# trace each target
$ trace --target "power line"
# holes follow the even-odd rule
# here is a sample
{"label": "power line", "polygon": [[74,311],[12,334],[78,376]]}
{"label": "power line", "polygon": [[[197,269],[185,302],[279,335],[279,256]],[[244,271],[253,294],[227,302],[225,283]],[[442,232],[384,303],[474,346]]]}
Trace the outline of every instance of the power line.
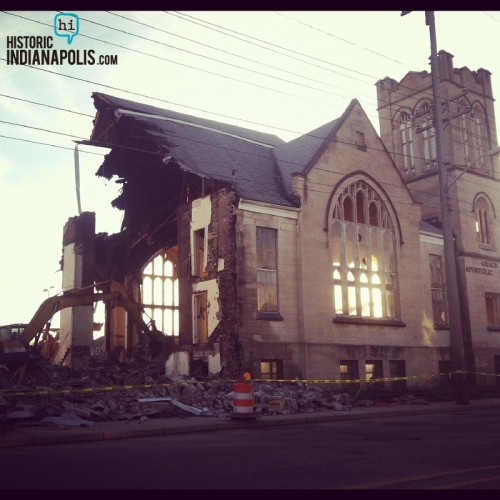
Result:
{"label": "power line", "polygon": [[[182,38],[207,47],[212,48],[210,49],[221,51],[227,54],[242,58],[253,62],[259,64],[291,74],[303,78],[325,85],[329,86],[333,88],[338,88],[342,90],[349,90],[338,86],[332,85],[328,83],[315,79],[309,78],[302,75],[278,68],[249,58],[244,57],[240,55],[231,53],[209,45],[201,43],[202,42],[195,41],[186,37],[180,37]],[[160,42],[144,37],[139,37],[150,41],[164,45],[179,50],[185,51],[192,54],[197,56],[214,60],[223,64],[227,64],[238,68],[250,71],[255,72],[255,71],[223,61],[216,59],[190,51],[168,44]],[[283,79],[267,74],[268,73],[257,72],[257,73],[271,78],[275,78],[294,84],[304,86],[313,90],[316,90],[331,94],[332,95],[338,95],[342,97],[346,97],[339,94],[334,94],[325,90],[312,87],[288,80]],[[119,16],[130,21],[135,22],[148,27],[148,28],[153,29],[176,36],[181,36],[153,26],[122,16],[118,15]],[[92,23],[97,24],[110,29],[123,32],[132,36],[140,36],[134,34],[101,24],[93,21],[87,20]],[[400,93],[402,92],[395,91],[394,94],[399,94],[405,97],[409,97],[405,94]],[[306,61],[297,58],[293,58],[306,63],[307,64],[311,64],[310,62]],[[326,61],[323,62],[336,66],[337,64]],[[148,53],[140,52],[146,55],[150,55],[155,57],[157,56]],[[412,89],[409,87],[402,86],[405,88],[407,88],[417,92],[417,89]],[[111,43],[97,39],[95,39],[104,43]],[[364,95],[366,98],[373,99],[370,96]],[[332,71],[327,68],[320,67],[322,69]],[[345,68],[351,71],[357,71],[349,68]],[[417,99],[416,97],[410,96],[411,99]],[[287,54],[283,54],[278,52],[278,54],[287,56]],[[222,75],[217,75],[223,77],[228,78],[226,76]],[[368,83],[361,80],[357,79],[363,83]],[[305,54],[302,54],[307,57],[312,57]],[[245,82],[250,84],[255,85],[250,82]],[[107,11],[110,14],[117,15]],[[390,102],[382,101],[388,104]],[[260,46],[252,43],[252,45]],[[167,12],[167,14],[174,15],[172,14]],[[262,41],[265,43],[270,43],[268,42]],[[391,58],[385,57],[389,60]],[[248,36],[247,34],[242,36]],[[131,50],[126,47],[122,47]],[[193,68],[199,70],[199,68]],[[211,27],[207,29],[212,29]],[[285,50],[290,50],[289,48]],[[200,71],[205,71],[204,69]],[[347,76],[346,74],[342,76]],[[373,76],[374,79],[377,78]],[[174,62],[169,60],[167,61]],[[266,49],[266,47],[262,47]],[[228,34],[223,33],[226,35]],[[338,72],[333,71],[336,73]],[[422,93],[426,94],[425,92]],[[189,21],[192,22],[194,21]],[[194,23],[197,24],[199,23]],[[227,28],[222,28],[225,29]],[[217,31],[219,30],[214,30]],[[247,40],[242,40],[245,41]],[[270,89],[273,90],[275,89]]]}
{"label": "power line", "polygon": [[[55,74],[57,74],[62,76],[66,76],[71,78],[75,78],[68,75],[64,75],[53,72]],[[123,89],[118,89],[123,91],[129,93],[132,93]],[[260,123],[260,125],[268,126],[269,128],[269,125]],[[31,66],[33,69],[42,69],[40,68],[35,68]],[[26,18],[22,18],[27,20],[34,21]],[[173,103],[181,106],[183,106],[177,103]],[[311,134],[302,134],[305,135],[313,135]],[[226,116],[227,118],[227,115],[223,115],[221,116]],[[87,80],[81,80],[84,81],[89,81]],[[288,131],[293,132],[295,131],[292,131],[288,130]],[[44,23],[39,23],[42,24],[46,24]],[[151,97],[149,96],[144,96],[147,97]],[[85,115],[88,116],[92,116],[90,115]],[[33,22],[37,22],[39,21],[35,21]],[[97,23],[95,24],[99,24],[101,23]],[[136,95],[140,95],[142,94],[138,94]],[[203,111],[205,110],[201,110],[199,111]],[[233,118],[235,117],[231,117],[229,118]],[[101,26],[106,26],[104,25],[103,25]],[[90,37],[88,38],[93,38],[91,37]],[[106,42],[105,42],[103,43],[108,43]],[[99,84],[98,84],[96,85],[101,85]],[[195,108],[193,109],[198,109],[196,108]],[[22,17],[21,15],[20,17]],[[111,29],[113,29],[112,27]],[[94,81],[93,83],[95,83]],[[169,102],[168,100],[167,102]],[[253,123],[255,123],[254,121]],[[284,130],[286,130],[285,128]]]}
{"label": "power line", "polygon": [[[117,44],[86,35],[80,35],[87,38],[103,43],[115,46],[131,51],[136,52],[141,54],[159,59],[165,60],[165,61],[189,67],[189,68],[193,69],[225,78],[231,79],[250,85],[263,88],[269,90],[282,93],[303,99],[309,100],[323,104],[327,104],[327,105],[340,108],[342,106],[334,104],[316,100],[290,93],[286,93],[276,89],[274,89],[238,79],[237,79],[216,73],[211,72],[207,70],[195,67],[181,63],[152,54],[127,47]],[[39,21],[31,19],[21,16],[3,11],[4,13],[18,17],[33,22],[44,25],[49,26],[47,23],[43,23]],[[87,20],[92,23],[106,27],[113,30],[117,29],[93,21]],[[374,116],[370,114],[368,116],[374,119],[378,118],[380,121],[381,117],[379,116]],[[116,30],[134,36],[138,36],[122,30]],[[158,42],[154,40],[148,39],[144,37],[139,37],[152,41],[162,44],[162,42]],[[287,130],[287,131],[304,135],[305,134],[294,131]],[[238,118],[232,117],[228,117],[238,120],[247,121]],[[417,100],[417,97],[407,96],[407,97]],[[200,110],[202,111],[214,114],[218,114],[211,112],[205,110]],[[416,92],[416,89],[410,89],[410,87],[405,87],[411,90]],[[391,121],[391,118],[381,118],[387,120]],[[263,125],[256,122],[249,122],[261,125]],[[269,127],[272,128],[278,129],[280,128],[274,127]],[[194,54],[202,57],[204,57],[198,54]],[[170,45],[166,46],[174,47]],[[268,127],[270,125],[264,125]],[[285,128],[280,130],[286,130]],[[307,87],[313,89],[312,87]],[[394,93],[398,93],[397,91]],[[154,27],[151,28],[155,29]]]}
{"label": "power line", "polygon": [[[73,138],[78,137],[82,140],[86,140],[85,139],[76,134],[69,134],[64,132],[56,131],[18,123],[0,120],[0,123],[5,123],[11,125],[59,135]],[[176,138],[185,140],[191,142],[213,146],[217,148],[222,148],[218,144],[199,140],[189,137],[185,137],[180,135],[176,135]],[[268,157],[255,153],[251,153],[235,148],[224,147],[224,151],[233,151],[237,153],[254,156],[266,159]],[[151,151],[132,147],[128,147],[117,144],[109,143],[111,147],[120,147],[146,153],[151,153]],[[378,152],[387,152],[386,149],[367,146],[366,149]],[[286,163],[303,167],[301,163],[285,160],[281,160]],[[355,144],[338,140],[335,141],[340,144],[344,144],[350,146],[355,146]],[[403,156],[403,153],[391,152],[387,151],[390,154],[397,156]],[[412,158],[423,160],[426,158],[415,156]],[[322,137],[319,139],[327,139]]]}
{"label": "power line", "polygon": [[[365,76],[367,76],[375,80],[379,79],[378,77],[371,75],[327,61],[280,46],[230,29],[199,19],[195,17],[180,13],[174,14],[170,12],[164,11],[167,15],[175,16],[185,21],[197,24],[207,29],[218,32],[264,49],[270,51],[277,53],[283,56],[291,58],[322,69],[324,70],[333,72],[345,77],[357,80],[363,83],[369,83],[351,76],[340,73],[329,68],[315,64],[309,61],[295,57],[255,43],[224,32],[209,26],[215,26],[232,33],[236,33],[254,40],[289,51],[296,54],[334,66]],[[403,97],[409,97],[413,99],[417,99],[416,97],[408,96],[398,91],[394,91],[395,94],[399,94]],[[422,91],[418,91],[423,94],[432,97],[432,93]],[[209,25],[207,26],[191,20],[191,19],[195,19]],[[403,85],[402,87],[417,92],[417,90]],[[186,16],[189,20],[177,15]]]}
{"label": "power line", "polygon": [[[201,54],[169,44],[129,32],[87,19],[80,16],[80,19],[109,29],[158,44],[199,57],[223,64],[242,70],[295,85],[301,86],[309,89],[318,91],[333,95],[337,95],[326,90],[289,80],[265,73],[261,72],[225,61]],[[208,71],[203,69],[202,71],[227,78],[231,78],[224,75],[222,75]],[[253,85],[260,86],[257,84],[237,79],[237,81]],[[262,87],[268,90],[276,91],[276,89],[271,89],[267,87]],[[152,56],[153,54],[141,52],[143,54]],[[194,69],[199,69],[189,65],[187,66]],[[170,62],[175,62],[170,60],[164,59]],[[129,48],[121,46],[123,48]]]}
{"label": "power line", "polygon": [[[18,126],[59,135],[71,137],[75,137],[75,135],[68,134],[61,132],[12,122],[8,122],[0,120],[0,123],[6,123],[10,125]],[[106,147],[109,148],[117,147],[133,151],[156,155],[163,155],[163,153],[156,153],[135,147],[125,146],[118,144],[109,143]],[[180,139],[183,139],[187,141],[221,148],[217,143],[212,143],[181,136],[176,136]],[[224,151],[232,151],[258,157],[266,158],[265,156],[255,153],[244,152],[235,148],[224,147]],[[342,173],[316,166],[315,168],[329,173],[336,174]],[[423,191],[408,187],[406,188],[413,192],[420,192],[428,196],[433,194]],[[254,182],[260,184],[259,180],[252,179],[244,177],[240,177],[241,180]],[[283,161],[286,163],[303,167],[303,165],[292,161]],[[397,187],[401,186],[384,182],[383,184],[387,186]],[[336,141],[340,143],[351,146],[356,146],[353,144],[341,141]],[[229,180],[233,180],[232,176],[218,176]],[[368,147],[367,149],[370,149],[376,151],[385,151],[381,149]],[[281,180],[281,176],[277,175],[273,175],[274,178]],[[312,190],[316,192],[327,193],[327,191]],[[51,145],[47,143],[37,143],[40,144]],[[67,150],[72,148],[63,148]],[[7,138],[7,136],[1,136]],[[390,198],[396,198],[396,196]]]}
{"label": "power line", "polygon": [[[178,12],[174,14],[170,12],[164,11],[165,13],[199,25],[198,21],[217,28],[221,28],[229,32],[244,36],[252,40],[258,41],[279,49],[288,51],[294,54],[304,56],[322,63],[338,67],[354,73],[376,79],[374,76],[340,65],[293,50],[252,36],[206,21],[183,13]],[[302,60],[295,57],[259,45],[240,38],[235,36],[233,37],[243,41],[277,53],[298,60]],[[215,31],[219,30],[212,28],[207,28]],[[227,33],[222,33],[228,36]],[[301,61],[311,64],[306,61]],[[191,21],[193,18],[195,21]],[[347,76],[346,74],[341,76]]]}
{"label": "power line", "polygon": [[[297,133],[299,132],[284,128],[270,126],[261,122],[257,122],[234,117],[220,113],[205,110],[191,106],[178,103],[157,97],[154,97],[144,94],[101,83],[100,83],[66,74],[57,72],[44,68],[28,65],[23,65],[23,67],[45,72],[56,75],[94,85],[115,90],[129,94],[175,105],[193,110],[211,114],[225,118],[234,119],[255,125],[263,126],[277,130],[281,130],[293,133]],[[6,59],[0,56],[0,60],[6,61]]]}
{"label": "power line", "polygon": [[[34,141],[0,134],[0,138],[4,138],[28,143],[52,147],[65,150],[74,151],[74,148],[70,147],[61,146],[49,143],[38,141]],[[100,155],[98,156],[106,156],[102,153],[84,150],[79,151],[86,154]],[[310,191],[313,192],[317,192],[323,194],[327,194],[332,191],[328,191],[316,190],[311,188]],[[403,205],[412,206],[413,204],[395,201],[395,204]],[[474,218],[470,213],[463,211],[459,211],[461,214]],[[137,149],[119,145],[119,147],[130,149]],[[391,196],[391,200],[397,198],[397,196]],[[232,179],[232,177],[227,176],[226,179]],[[399,187],[394,185],[388,184],[385,185]],[[493,225],[497,225],[497,223],[493,221]],[[330,173],[336,173],[335,171]],[[149,153],[151,152],[145,151]]]}
{"label": "power line", "polygon": [[[120,91],[129,94],[170,104],[213,115],[236,120],[255,125],[263,126],[275,130],[280,130],[301,135],[310,135],[308,134],[304,134],[300,132],[281,127],[273,126],[261,122],[257,122],[220,113],[205,110],[191,106],[178,103],[157,97],[151,96],[137,92],[116,87],[69,75],[63,73],[59,73],[48,69],[30,65],[22,65],[22,67],[45,72],[79,81],[102,87]],[[0,60],[6,61],[6,59],[0,56]],[[331,105],[337,107],[341,107],[338,105]]]}
{"label": "power line", "polygon": [[75,111],[64,108],[59,107],[38,102],[9,95],[0,93],[0,96],[3,97],[21,101],[36,105],[43,106],[54,109],[58,110],[72,113],[84,116],[93,118],[95,116],[93,115],[92,115]]}
{"label": "power line", "polygon": [[[141,22],[122,15],[107,11],[107,13],[138,24],[167,34],[176,37],[180,38],[225,54],[257,64],[307,80],[341,90],[349,90],[342,87],[326,82],[306,76],[307,75],[300,74],[272,65],[232,52],[180,35],[151,25],[150,24]],[[206,57],[204,55],[198,54],[202,57]],[[371,98],[371,96],[364,95],[366,97]]]}
{"label": "power line", "polygon": [[286,15],[280,12],[275,12],[276,14],[281,16],[312,29],[322,33],[326,35],[344,42],[355,47],[358,47],[366,51],[386,59],[397,63],[405,66],[411,68],[409,65],[380,53],[368,48],[362,46],[344,38],[338,36],[314,26],[294,18]]}
{"label": "power line", "polygon": [[1,120],[0,119],[0,123],[27,128],[34,130],[55,134],[63,136],[71,137],[72,138],[79,137],[78,135],[74,134],[69,134],[62,132],[58,131],[54,131],[47,129],[36,127],[18,123]]}
{"label": "power line", "polygon": [[[71,147],[61,146],[49,143],[38,141],[36,141],[9,136],[4,135],[0,135],[1,138],[3,138],[20,141],[23,142],[46,146],[73,151],[74,151],[74,147]],[[102,153],[86,151],[83,151],[83,152],[96,155],[104,156],[104,154]]]}
{"label": "power line", "polygon": [[499,20],[487,12],[483,12],[484,14],[492,19],[497,22],[500,23],[500,20]]}
{"label": "power line", "polygon": [[[178,65],[230,80],[266,90],[317,103],[334,107],[340,107],[339,105],[307,97],[251,82],[201,68],[153,54],[135,49],[87,35],[81,34],[78,35],[96,41],[121,48],[126,50],[169,62]],[[47,26],[51,25],[19,15],[1,11],[7,14],[22,18],[23,19]],[[316,90],[327,93],[331,95],[340,95],[320,89],[315,89],[312,87],[298,83],[294,84],[299,85],[304,86],[312,90]],[[141,38],[175,48],[173,46],[135,35],[128,33],[133,36],[137,36]],[[272,78],[285,80],[278,77],[263,74]],[[192,52],[191,53],[202,57],[206,57]],[[223,64],[227,64],[231,66],[235,65],[223,62]],[[249,70],[245,68],[239,67],[241,69]],[[186,49],[177,49],[181,51]],[[293,84],[294,82],[286,81]]]}

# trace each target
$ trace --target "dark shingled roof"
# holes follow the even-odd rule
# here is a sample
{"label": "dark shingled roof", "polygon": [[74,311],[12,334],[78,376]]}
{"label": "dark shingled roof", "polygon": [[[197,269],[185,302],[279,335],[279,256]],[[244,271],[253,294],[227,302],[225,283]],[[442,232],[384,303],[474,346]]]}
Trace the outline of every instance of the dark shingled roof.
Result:
{"label": "dark shingled roof", "polygon": [[275,155],[283,180],[285,191],[290,194],[292,188],[292,173],[306,173],[319,157],[327,143],[335,138],[336,133],[350,112],[358,101],[353,99],[342,115],[342,116],[312,131],[289,142],[275,147]]}
{"label": "dark shingled roof", "polygon": [[[125,114],[128,120],[133,120],[136,127],[143,130],[151,139],[168,151],[165,156],[170,156],[185,170],[207,178],[229,183],[241,198],[287,206],[294,206],[293,196],[291,196],[292,174],[296,172],[306,173],[321,152],[326,143],[333,138],[344,119],[357,101],[353,100],[341,117],[287,143],[283,141],[277,136],[201,118],[127,100],[96,92],[93,96],[96,108],[101,111],[104,107],[114,112],[118,122],[121,118],[118,109],[144,114]],[[94,130],[92,139],[98,139],[96,131]]]}
{"label": "dark shingled roof", "polygon": [[290,194],[292,188],[292,174],[297,173],[303,173],[313,158],[331,134],[340,120],[337,119],[289,142],[275,148],[274,152],[283,180],[285,191]]}

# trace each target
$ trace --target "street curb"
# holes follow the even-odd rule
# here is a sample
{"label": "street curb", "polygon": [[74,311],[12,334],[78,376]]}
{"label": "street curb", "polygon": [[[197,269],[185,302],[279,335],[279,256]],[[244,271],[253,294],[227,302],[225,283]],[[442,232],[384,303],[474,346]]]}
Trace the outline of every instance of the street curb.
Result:
{"label": "street curb", "polygon": [[96,430],[89,427],[84,430],[76,429],[68,429],[62,430],[55,434],[51,434],[52,430],[46,429],[35,430],[29,429],[24,431],[35,434],[31,436],[21,435],[16,436],[0,435],[0,448],[27,446],[38,446],[71,443],[160,436],[212,431],[250,429],[272,427],[282,425],[297,425],[352,420],[365,420],[379,418],[415,416],[429,414],[449,413],[482,409],[500,409],[500,401],[496,402],[466,405],[432,407],[432,404],[417,408],[399,407],[388,409],[373,410],[368,407],[365,413],[363,409],[359,412],[348,411],[325,414],[259,416],[254,419],[235,421],[229,417],[223,420],[212,420],[204,422],[182,421],[169,421],[170,426],[160,422],[151,421],[152,427],[147,427],[147,421],[142,428],[107,430]]}
{"label": "street curb", "polygon": [[34,445],[37,446],[41,445],[60,444],[80,442],[102,440],[102,433],[96,432],[88,434],[82,433],[78,433],[63,435],[52,435],[34,436]]}

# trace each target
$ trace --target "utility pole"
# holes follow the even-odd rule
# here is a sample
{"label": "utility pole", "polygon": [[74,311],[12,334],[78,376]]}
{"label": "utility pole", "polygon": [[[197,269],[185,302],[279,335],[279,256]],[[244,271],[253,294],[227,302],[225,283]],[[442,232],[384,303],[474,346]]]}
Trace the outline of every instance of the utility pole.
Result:
{"label": "utility pole", "polygon": [[[450,353],[452,366],[456,403],[464,405],[470,404],[466,377],[464,347],[464,343],[461,318],[457,274],[456,256],[453,230],[450,219],[450,209],[448,185],[448,162],[444,161],[443,154],[443,123],[441,103],[440,80],[434,13],[433,11],[425,11],[426,26],[429,26],[431,51],[431,69],[433,100],[434,104],[433,108],[435,132],[437,164],[439,175],[439,187],[441,206],[441,213],[444,248],[445,273],[448,309],[448,319],[450,342]],[[403,11],[402,16],[410,12]]]}
{"label": "utility pole", "polygon": [[461,318],[457,276],[456,257],[453,230],[450,219],[450,209],[448,185],[448,166],[443,157],[443,139],[442,135],[443,129],[440,86],[440,78],[437,51],[437,46],[434,13],[433,11],[425,11],[426,23],[429,27],[431,50],[431,70],[434,107],[434,117],[437,161],[439,174],[439,185],[441,205],[442,227],[444,244],[445,270],[448,305],[448,319],[450,339],[450,349],[452,365],[454,372],[455,395],[457,404],[469,404],[469,400],[465,368],[464,343]]}

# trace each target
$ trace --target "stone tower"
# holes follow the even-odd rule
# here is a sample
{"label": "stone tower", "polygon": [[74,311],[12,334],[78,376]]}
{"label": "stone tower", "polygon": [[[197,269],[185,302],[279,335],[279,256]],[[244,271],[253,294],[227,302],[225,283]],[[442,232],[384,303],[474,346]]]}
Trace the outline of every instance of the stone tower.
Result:
{"label": "stone tower", "polygon": [[[461,317],[463,326],[467,369],[472,372],[487,370],[494,372],[495,361],[500,367],[500,343],[491,332],[500,328],[498,316],[500,309],[500,237],[498,214],[500,209],[500,176],[498,156],[487,155],[498,146],[490,72],[483,68],[473,71],[466,67],[453,68],[453,55],[442,50],[438,54],[443,117],[443,161],[449,170],[450,221],[454,232],[461,303]],[[422,219],[440,228],[441,210],[432,108],[433,102],[431,74],[427,71],[408,73],[400,82],[388,77],[376,82],[381,136],[406,184],[414,196],[422,205]]]}

